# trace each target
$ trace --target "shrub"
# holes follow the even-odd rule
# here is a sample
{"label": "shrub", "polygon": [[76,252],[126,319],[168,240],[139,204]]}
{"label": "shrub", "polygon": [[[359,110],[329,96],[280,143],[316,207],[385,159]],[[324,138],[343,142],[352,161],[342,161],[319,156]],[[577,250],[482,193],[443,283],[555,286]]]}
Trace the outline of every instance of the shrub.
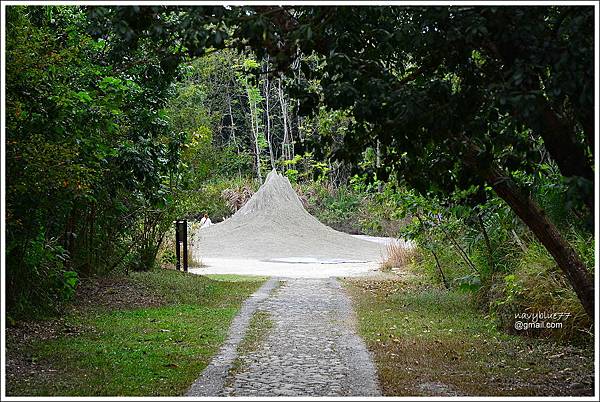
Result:
{"label": "shrub", "polygon": [[[11,306],[10,312],[11,320],[18,318],[50,315],[58,313],[65,303],[73,297],[78,281],[78,274],[68,268],[70,261],[70,257],[64,248],[60,246],[56,238],[46,239],[44,227],[40,227],[37,236],[26,244],[22,249],[24,254],[21,265],[19,270],[10,270],[7,274],[7,286],[18,286],[22,291],[17,294],[17,299],[7,300]],[[7,262],[11,263],[11,254],[16,251],[17,247],[14,245],[7,247]]]}
{"label": "shrub", "polygon": [[307,210],[323,223],[337,230],[353,234],[365,234],[375,236],[397,237],[400,233],[400,228],[406,224],[407,219],[399,217],[397,204],[392,196],[396,190],[386,186],[380,194],[375,186],[353,184],[336,186],[326,181],[315,182],[298,184],[295,188]]}

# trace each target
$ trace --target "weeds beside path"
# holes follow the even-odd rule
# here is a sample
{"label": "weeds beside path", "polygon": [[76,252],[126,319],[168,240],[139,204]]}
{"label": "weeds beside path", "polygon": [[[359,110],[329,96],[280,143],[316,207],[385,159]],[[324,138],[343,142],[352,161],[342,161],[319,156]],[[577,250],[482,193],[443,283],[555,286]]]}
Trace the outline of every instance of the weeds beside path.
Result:
{"label": "weeds beside path", "polygon": [[489,319],[480,314],[471,302],[469,294],[456,291],[448,291],[423,285],[418,278],[411,275],[381,278],[346,279],[344,283],[352,298],[359,321],[359,331],[374,356],[383,393],[388,396],[465,395],[493,396],[593,395],[594,367],[593,344],[578,347],[542,340],[507,335],[496,330]]}
{"label": "weeds beside path", "polygon": [[196,275],[164,270],[159,270],[125,277],[96,280],[82,284],[75,302],[64,317],[48,321],[22,322],[6,331],[7,339],[7,394],[12,396],[49,395],[179,395],[186,390],[208,363],[224,340],[230,323],[243,301],[262,284],[264,278],[214,280]]}

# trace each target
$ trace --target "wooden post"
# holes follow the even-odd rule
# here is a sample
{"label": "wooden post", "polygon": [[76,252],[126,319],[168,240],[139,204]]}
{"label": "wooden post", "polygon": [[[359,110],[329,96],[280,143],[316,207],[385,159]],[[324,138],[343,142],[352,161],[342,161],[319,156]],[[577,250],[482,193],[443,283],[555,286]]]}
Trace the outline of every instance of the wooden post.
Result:
{"label": "wooden post", "polygon": [[187,226],[187,220],[183,220],[182,223],[183,234],[182,238],[183,244],[183,268],[185,272],[188,272],[188,257]]}
{"label": "wooden post", "polygon": [[188,249],[187,244],[187,220],[178,220],[175,222],[176,228],[176,256],[177,262],[176,266],[177,270],[181,270],[181,252],[182,254],[181,246],[183,249],[183,269],[186,273],[188,270],[188,257],[187,253]]}
{"label": "wooden post", "polygon": [[176,270],[180,270],[181,265],[180,244],[181,238],[179,221],[178,219],[175,223],[176,235],[176,244],[175,242],[176,250]]}

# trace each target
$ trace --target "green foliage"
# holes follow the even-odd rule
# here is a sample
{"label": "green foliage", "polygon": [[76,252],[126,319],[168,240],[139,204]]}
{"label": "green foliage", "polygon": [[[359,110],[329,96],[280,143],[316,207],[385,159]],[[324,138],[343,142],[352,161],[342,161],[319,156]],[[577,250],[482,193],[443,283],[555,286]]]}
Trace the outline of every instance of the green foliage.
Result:
{"label": "green foliage", "polygon": [[170,178],[179,158],[180,138],[171,135],[161,110],[167,95],[167,88],[174,76],[175,69],[168,73],[161,68],[161,60],[155,49],[138,44],[130,46],[128,58],[114,58],[112,53],[121,45],[115,37],[93,37],[89,35],[90,21],[81,7],[34,7],[12,6],[7,8],[7,76],[6,89],[7,177],[7,250],[8,310],[17,315],[36,310],[53,310],[72,293],[74,274],[63,275],[64,270],[86,276],[119,268],[147,269],[151,266],[160,236],[159,226],[166,220],[165,209],[172,199]]}
{"label": "green foliage", "polygon": [[360,185],[355,182],[337,187],[331,183],[323,180],[319,180],[312,182],[299,183],[296,190],[306,201],[308,211],[315,216],[322,222],[338,230],[355,234],[364,234],[376,236],[386,236],[397,237],[400,233],[400,229],[407,221],[400,216],[398,207],[394,201],[393,195],[399,194],[389,185],[385,186],[383,192],[379,193],[371,186],[367,187]]}
{"label": "green foliage", "polygon": [[[7,302],[13,316],[43,307],[53,310],[70,297],[76,276],[102,274],[118,269],[151,270],[164,235],[176,217],[194,218],[206,211],[216,222],[233,212],[223,198],[223,191],[258,187],[248,177],[264,175],[271,165],[284,171],[313,214],[325,223],[346,232],[407,237],[420,248],[420,266],[432,281],[440,281],[440,266],[451,287],[477,293],[482,307],[504,309],[537,307],[542,292],[557,295],[566,289],[529,230],[492,190],[500,183],[484,173],[493,170],[535,201],[575,249],[590,271],[594,265],[592,153],[593,135],[593,10],[588,7],[369,7],[358,11],[345,7],[314,7],[274,8],[269,12],[253,7],[12,7],[7,8],[6,79],[7,184],[6,193]],[[523,261],[528,261],[551,280],[551,288],[534,285]]]}
{"label": "green foliage", "polygon": [[480,279],[478,275],[470,274],[463,277],[457,278],[454,281],[457,288],[463,291],[472,292],[479,290],[482,284]]}
{"label": "green foliage", "polygon": [[78,276],[77,272],[71,271],[65,271],[63,274],[62,292],[63,298],[67,301],[71,300],[75,294],[76,289],[78,282]]}
{"label": "green foliage", "polygon": [[294,169],[287,169],[285,172],[285,176],[289,179],[292,184],[293,184],[297,183],[298,179],[298,170]]}
{"label": "green foliage", "polygon": [[[18,278],[18,284],[26,287],[15,302],[15,310],[9,312],[10,315],[21,313],[38,316],[53,313],[65,303],[71,299],[75,291],[78,281],[78,276],[76,272],[70,271],[65,268],[69,261],[69,254],[55,241],[46,241],[43,231],[40,231],[35,239],[31,240],[26,247],[23,262],[30,270],[25,277]],[[34,306],[30,303],[31,299],[38,301],[40,305]]]}
{"label": "green foliage", "polygon": [[[482,310],[488,311],[499,327],[509,332],[514,332],[515,313],[546,311],[551,312],[567,312],[572,315],[561,331],[528,331],[529,335],[554,337],[565,340],[584,340],[590,324],[575,294],[549,254],[531,235],[510,209],[492,197],[486,204],[472,210],[453,204],[444,206],[411,192],[406,192],[399,199],[399,209],[412,216],[421,216],[421,221],[413,217],[411,223],[403,228],[403,234],[414,241],[422,250],[419,267],[433,283],[440,283],[438,263],[440,264],[452,288],[460,289],[476,295]],[[564,234],[574,245],[588,266],[594,266],[593,241],[585,227],[562,202],[565,189],[545,179],[534,184],[535,196],[557,222],[561,223]],[[478,216],[481,216],[490,245],[489,251]],[[478,271],[473,269],[465,259],[463,251]],[[431,251],[436,252],[437,262],[433,257]]]}
{"label": "green foliage", "polygon": [[195,218],[200,218],[206,212],[214,222],[218,222],[230,216],[233,212],[228,205],[223,195],[224,190],[229,189],[239,189],[245,186],[252,188],[257,189],[256,183],[247,177],[239,178],[234,178],[227,179],[216,179],[208,180],[195,190],[183,190],[176,195],[177,199],[177,215],[182,217]]}
{"label": "green foliage", "polygon": [[[539,176],[565,188],[566,208],[591,229],[594,213],[593,180],[593,47],[593,10],[588,7],[529,7],[374,7],[362,12],[342,7],[324,8],[280,9],[264,28],[262,42],[279,44],[267,48],[279,59],[283,70],[293,58],[305,76],[293,93],[306,104],[303,110],[314,115],[324,109],[343,111],[350,117],[348,129],[341,135],[324,131],[309,139],[313,149],[322,149],[326,159],[334,158],[358,165],[368,148],[377,148],[376,169],[368,175],[374,180],[392,177],[443,207],[460,204],[472,208],[487,204],[491,187],[518,215],[552,254],[570,279],[589,315],[594,312],[593,280],[575,252],[556,232],[555,226],[528,197],[540,188],[535,177]],[[444,210],[442,215],[423,216],[420,226],[430,225],[447,237],[467,267],[478,272],[477,267],[456,237],[474,237],[455,214]],[[491,273],[494,269],[493,246],[483,229]],[[314,60],[293,57],[297,54],[310,54],[321,59],[320,68],[314,68]],[[295,28],[281,30],[282,20],[287,21]],[[546,171],[549,164],[556,166],[558,174]]]}

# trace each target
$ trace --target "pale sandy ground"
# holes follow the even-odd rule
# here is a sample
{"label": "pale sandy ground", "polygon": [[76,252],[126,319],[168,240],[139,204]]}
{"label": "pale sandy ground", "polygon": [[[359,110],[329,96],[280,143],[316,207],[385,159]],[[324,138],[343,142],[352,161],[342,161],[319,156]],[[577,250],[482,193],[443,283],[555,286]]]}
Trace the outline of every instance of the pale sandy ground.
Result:
{"label": "pale sandy ground", "polygon": [[264,262],[255,260],[231,259],[208,258],[202,262],[208,266],[197,268],[190,268],[189,272],[202,275],[213,274],[225,274],[252,275],[274,277],[297,278],[323,278],[334,277],[367,276],[374,273],[378,270],[379,264],[371,262],[365,263],[349,263],[327,264],[327,265],[316,263],[278,263]]}
{"label": "pale sandy ground", "polygon": [[261,187],[245,205],[230,218],[221,223],[205,228],[193,231],[194,241],[192,248],[193,260],[200,262],[203,267],[190,269],[190,272],[198,274],[229,274],[252,275],[297,278],[320,278],[369,275],[377,271],[386,254],[386,245],[396,239],[365,236],[353,236],[336,231],[320,222],[305,210],[287,178],[273,171],[269,174]]}
{"label": "pale sandy ground", "polygon": [[[319,259],[307,257],[290,257],[265,260],[234,258],[202,258],[203,268],[190,268],[189,272],[202,275],[211,274],[227,274],[250,275],[296,278],[318,278],[368,276],[377,274],[380,264],[384,257],[383,253],[377,261],[351,262],[341,262],[329,259]],[[385,244],[399,240],[391,238],[355,235],[364,240]],[[406,243],[408,247],[411,243]]]}

